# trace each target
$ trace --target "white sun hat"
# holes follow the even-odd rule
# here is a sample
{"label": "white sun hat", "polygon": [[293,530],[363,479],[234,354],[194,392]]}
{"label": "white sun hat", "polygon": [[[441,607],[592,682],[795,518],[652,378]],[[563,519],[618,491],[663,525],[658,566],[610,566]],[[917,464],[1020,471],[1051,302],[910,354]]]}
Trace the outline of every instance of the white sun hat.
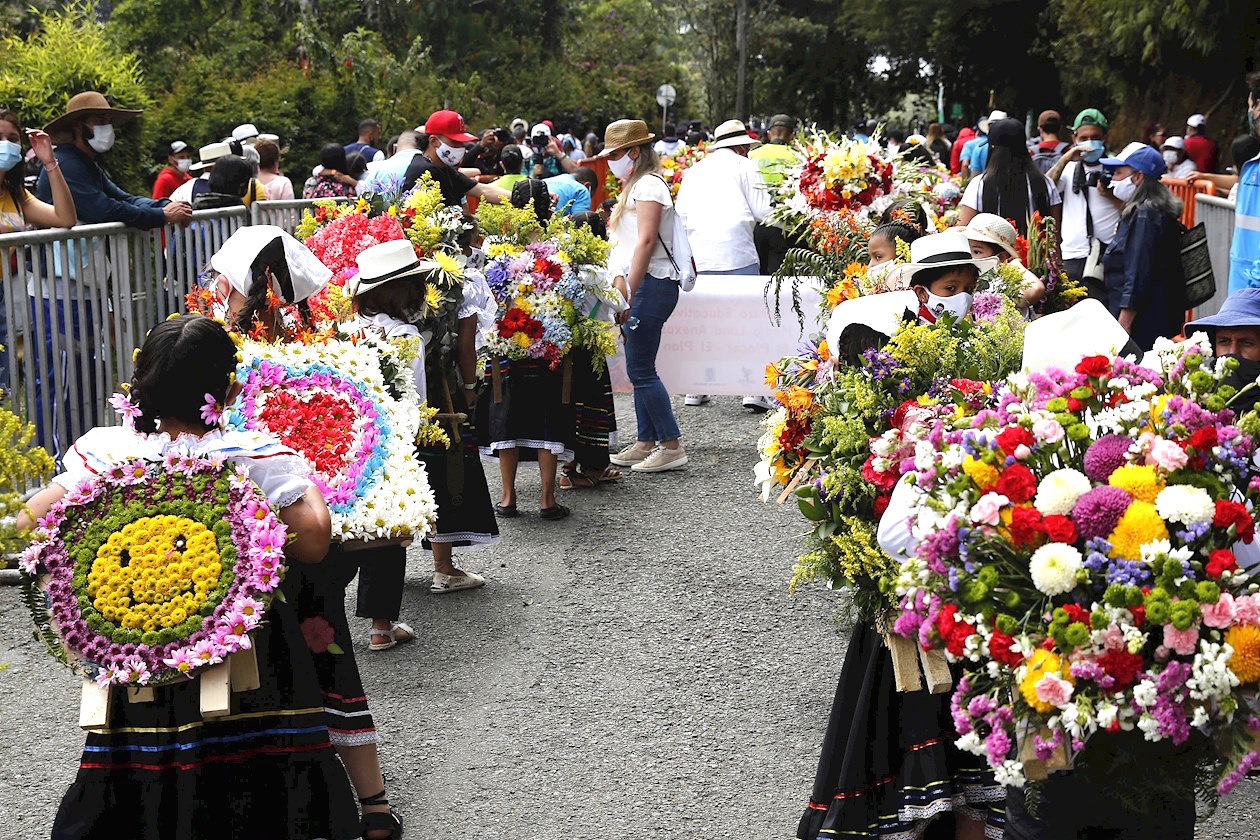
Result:
{"label": "white sun hat", "polygon": [[913,276],[926,269],[965,265],[972,265],[981,273],[995,267],[998,261],[996,257],[977,259],[972,256],[967,238],[961,230],[953,229],[944,232],[921,237],[913,241],[910,246],[912,262],[894,266],[887,274],[887,286],[897,289],[909,289]]}
{"label": "white sun hat", "polygon": [[347,293],[354,297],[394,280],[417,277],[440,267],[437,262],[423,261],[417,257],[414,247],[407,238],[378,244],[363,251],[356,260],[360,272],[347,283]]}
{"label": "white sun hat", "polygon": [[1085,299],[1064,311],[1047,315],[1028,324],[1024,333],[1023,370],[1032,372],[1053,368],[1070,371],[1084,356],[1097,355],[1116,356],[1129,342],[1129,335],[1101,302],[1093,299]]}
{"label": "white sun hat", "polygon": [[741,146],[747,146],[751,148],[758,148],[761,143],[750,136],[744,122],[733,119],[721,123],[714,131],[714,141],[707,144],[707,149],[711,150]]}

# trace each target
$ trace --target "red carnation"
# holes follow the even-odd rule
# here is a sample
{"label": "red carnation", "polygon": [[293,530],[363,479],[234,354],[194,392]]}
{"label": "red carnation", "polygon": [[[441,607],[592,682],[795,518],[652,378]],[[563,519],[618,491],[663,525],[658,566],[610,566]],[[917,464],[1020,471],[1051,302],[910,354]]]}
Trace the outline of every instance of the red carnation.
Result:
{"label": "red carnation", "polygon": [[1013,637],[995,629],[989,641],[989,652],[992,659],[1011,668],[1019,667],[1023,660],[1023,654],[1017,648],[1012,650],[1015,641]]}
{"label": "red carnation", "polygon": [[1075,367],[1076,372],[1092,378],[1100,378],[1110,376],[1112,369],[1112,364],[1108,357],[1101,355],[1096,355],[1083,358]]}
{"label": "red carnation", "polygon": [[890,493],[898,481],[898,476],[891,470],[879,472],[874,469],[873,464],[875,456],[871,455],[867,459],[860,472],[864,478],[876,487],[879,492]]}
{"label": "red carnation", "polygon": [[1013,456],[1018,446],[1022,445],[1030,447],[1034,444],[1035,440],[1031,432],[1021,426],[1009,426],[996,436],[996,441],[999,447],[1009,456]]}
{"label": "red carnation", "polygon": [[1020,504],[1031,500],[1036,493],[1037,485],[1035,476],[1031,470],[1022,464],[1017,463],[1005,468],[1000,475],[996,487],[997,492],[1007,497],[1015,504]]}
{"label": "red carnation", "polygon": [[1203,427],[1193,433],[1188,442],[1188,446],[1193,448],[1198,453],[1203,453],[1208,452],[1213,448],[1218,445],[1219,441],[1217,430],[1213,427]]}
{"label": "red carnation", "polygon": [[1145,605],[1140,605],[1129,609],[1133,617],[1134,625],[1139,628],[1144,626],[1146,624]]}
{"label": "red carnation", "polygon": [[1074,412],[1078,412],[1082,409],[1084,404],[1081,400],[1070,397],[1067,400],[1069,411]]}
{"label": "red carnation", "polygon": [[1206,567],[1206,572],[1212,579],[1217,579],[1226,571],[1234,572],[1238,568],[1235,556],[1232,551],[1225,549],[1219,549],[1211,552]]}
{"label": "red carnation", "polygon": [[890,494],[881,494],[876,496],[873,504],[874,512],[876,519],[882,518],[890,502]]}
{"label": "red carnation", "polygon": [[1040,513],[1032,506],[1021,505],[1016,507],[1012,511],[1012,520],[1009,528],[1013,543],[1019,548],[1026,548],[1035,545],[1040,539],[1042,532],[1042,519]]}
{"label": "red carnation", "polygon": [[1054,514],[1043,518],[1042,523],[1043,529],[1050,541],[1071,544],[1075,543],[1078,537],[1074,524],[1070,518],[1064,515]]}
{"label": "red carnation", "polygon": [[947,604],[937,615],[937,630],[945,644],[946,650],[954,656],[961,656],[964,652],[966,641],[974,632],[974,627],[966,622],[955,620],[957,606],[953,604]]}
{"label": "red carnation", "polygon": [[1249,544],[1253,541],[1254,533],[1254,523],[1245,506],[1239,503],[1227,500],[1217,500],[1213,523],[1214,527],[1225,529],[1234,526],[1237,539]]}
{"label": "red carnation", "polygon": [[1068,603],[1062,607],[1069,617],[1070,621],[1083,623],[1088,627],[1090,624],[1090,612],[1079,605]]}
{"label": "red carnation", "polygon": [[1115,682],[1113,690],[1120,691],[1128,688],[1134,683],[1143,666],[1142,655],[1129,653],[1127,649],[1121,648],[1106,653],[1095,660]]}

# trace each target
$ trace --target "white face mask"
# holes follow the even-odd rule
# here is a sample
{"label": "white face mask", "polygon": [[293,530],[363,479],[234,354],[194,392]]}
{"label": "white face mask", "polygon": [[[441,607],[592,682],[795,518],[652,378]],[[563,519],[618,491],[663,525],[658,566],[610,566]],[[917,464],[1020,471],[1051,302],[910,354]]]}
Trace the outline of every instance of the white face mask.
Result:
{"label": "white face mask", "polygon": [[437,153],[439,158],[450,167],[458,167],[464,159],[465,151],[462,146],[449,146],[443,143],[439,145]]}
{"label": "white face mask", "polygon": [[971,308],[973,300],[973,295],[969,293],[961,293],[948,297],[939,297],[928,291],[926,308],[938,318],[947,313],[960,320],[968,314]]}
{"label": "white face mask", "polygon": [[1111,180],[1111,189],[1116,198],[1126,203],[1132,199],[1136,193],[1138,186],[1133,182],[1132,177],[1128,177],[1122,180]]}
{"label": "white face mask", "polygon": [[190,169],[192,163],[191,159],[183,158],[176,160],[176,165],[179,171],[186,174]]}
{"label": "white face mask", "polygon": [[112,124],[94,126],[91,138],[88,141],[88,145],[99,154],[107,152],[112,148],[115,142],[115,132]]}
{"label": "white face mask", "polygon": [[619,180],[625,181],[634,169],[635,161],[628,154],[618,158],[609,158],[609,168]]}
{"label": "white face mask", "polygon": [[1166,163],[1170,168],[1176,166],[1179,162],[1177,151],[1171,150],[1165,150],[1162,154]]}

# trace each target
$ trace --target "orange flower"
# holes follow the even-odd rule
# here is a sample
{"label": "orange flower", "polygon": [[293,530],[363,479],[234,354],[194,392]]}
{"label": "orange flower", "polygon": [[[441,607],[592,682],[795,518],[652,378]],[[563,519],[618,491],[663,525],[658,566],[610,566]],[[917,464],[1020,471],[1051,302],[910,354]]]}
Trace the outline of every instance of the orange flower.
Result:
{"label": "orange flower", "polygon": [[817,350],[820,360],[824,362],[829,361],[830,357],[830,352],[828,344],[825,338],[820,340]]}
{"label": "orange flower", "polygon": [[813,397],[811,392],[805,388],[795,385],[776,391],[776,397],[780,403],[787,407],[789,414],[796,416],[804,415],[809,412],[813,405]]}
{"label": "orange flower", "polygon": [[826,298],[828,306],[833,309],[842,302],[848,299],[846,292],[842,285],[838,285],[829,289],[826,294]]}
{"label": "orange flower", "polygon": [[776,364],[770,362],[765,369],[765,384],[772,390],[777,388],[780,372]]}
{"label": "orange flower", "polygon": [[859,262],[852,262],[845,268],[843,277],[847,280],[851,280],[857,278],[864,277],[866,273],[866,266]]}

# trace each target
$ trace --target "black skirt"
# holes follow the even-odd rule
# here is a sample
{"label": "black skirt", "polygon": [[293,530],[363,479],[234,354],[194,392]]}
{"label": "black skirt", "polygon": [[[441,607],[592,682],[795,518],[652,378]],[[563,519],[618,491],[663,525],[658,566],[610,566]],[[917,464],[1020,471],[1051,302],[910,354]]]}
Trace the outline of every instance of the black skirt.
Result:
{"label": "black skirt", "polygon": [[52,831],[53,840],[111,840],[122,837],[144,840],[250,840],[261,837],[345,840],[359,836],[359,821],[352,790],[330,742],[314,666],[292,605],[297,586],[286,580],[289,604],[277,599],[252,635],[261,684],[260,689],[232,694],[230,715],[203,720],[200,711],[200,681],[155,689],[154,702],[129,702],[117,687],[111,705],[108,729],[88,734],[78,774],[63,798]]}
{"label": "black skirt", "polygon": [[567,402],[564,393],[564,368],[567,363],[576,367],[577,361],[571,359],[552,370],[546,362],[532,360],[514,361],[500,361],[502,399],[496,403],[493,392],[491,370],[487,370],[487,382],[481,387],[476,408],[476,424],[485,434],[480,448],[482,456],[493,457],[501,449],[517,449],[521,461],[536,460],[538,451],[549,451],[564,463],[574,460],[575,424],[571,382]]}
{"label": "black skirt", "polygon": [[355,657],[345,607],[346,588],[357,572],[358,563],[353,552],[347,553],[334,544],[321,564],[294,564],[289,567],[288,576],[294,578],[297,586],[296,608],[304,637],[313,657],[324,709],[324,720],[333,744],[339,746],[355,746],[378,742],[378,738]]}
{"label": "black skirt", "polygon": [[923,837],[953,838],[953,819],[935,819],[953,812],[986,822],[986,836],[1001,838],[1004,788],[995,783],[984,759],[957,751],[949,706],[950,693],[896,692],[891,655],[878,632],[866,622],[853,629],[822,748],[813,793],[798,826],[797,840],[834,837],[906,840]]}
{"label": "black skirt", "polygon": [[605,363],[598,373],[593,369],[591,352],[584,348],[575,348],[571,351],[572,363],[572,396],[575,430],[574,459],[587,473],[600,473],[609,466],[609,449],[615,445],[616,421],[611,378]]}

